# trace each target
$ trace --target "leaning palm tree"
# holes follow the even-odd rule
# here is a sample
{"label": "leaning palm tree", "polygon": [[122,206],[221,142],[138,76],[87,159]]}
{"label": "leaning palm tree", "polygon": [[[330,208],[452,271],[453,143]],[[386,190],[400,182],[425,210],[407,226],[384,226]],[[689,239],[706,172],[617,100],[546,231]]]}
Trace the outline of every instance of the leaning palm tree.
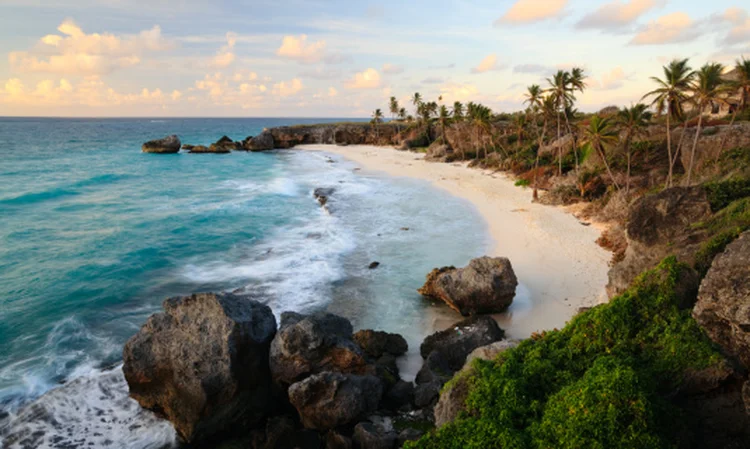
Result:
{"label": "leaning palm tree", "polygon": [[412,97],[411,100],[412,104],[415,106],[416,110],[416,115],[419,115],[419,108],[423,101],[421,94],[419,92],[415,92]]}
{"label": "leaning palm tree", "polygon": [[527,92],[524,96],[524,104],[528,104],[528,107],[533,110],[537,108],[541,107],[543,100],[543,91],[539,85],[534,84],[527,88]]}
{"label": "leaning palm tree", "polygon": [[696,74],[695,80],[691,83],[691,91],[692,95],[691,102],[695,105],[698,115],[698,122],[689,161],[686,185],[689,186],[691,182],[694,163],[695,154],[702,127],[703,119],[703,114],[706,108],[714,104],[724,102],[724,95],[726,88],[722,76],[725,67],[719,63],[708,63],[703,66]]}
{"label": "leaning palm tree", "polygon": [[616,116],[617,123],[620,129],[625,135],[623,144],[627,162],[626,184],[625,191],[629,195],[631,172],[631,164],[632,158],[631,149],[632,139],[636,136],[643,133],[650,123],[652,118],[652,113],[648,111],[648,106],[644,104],[640,103],[639,104],[621,109]]}
{"label": "leaning palm tree", "polygon": [[562,159],[561,131],[562,120],[561,113],[568,104],[573,102],[574,98],[570,90],[570,84],[571,76],[567,71],[559,70],[553,77],[547,79],[549,86],[546,92],[550,94],[555,101],[557,113],[557,134],[558,156],[558,175],[562,176]]}
{"label": "leaning palm tree", "polygon": [[439,107],[438,117],[441,127],[442,138],[445,145],[449,145],[447,137],[446,128],[446,122],[450,117],[450,113],[448,109],[444,104]]}
{"label": "leaning palm tree", "polygon": [[664,80],[657,77],[650,78],[657,84],[658,88],[646,94],[643,98],[654,97],[652,104],[656,109],[659,115],[666,114],[667,146],[669,161],[669,169],[666,183],[666,187],[673,187],[673,168],[677,158],[672,156],[672,140],[671,119],[681,120],[684,115],[683,106],[687,99],[687,95],[694,73],[688,64],[688,59],[674,60],[664,67]]}
{"label": "leaning palm tree", "polygon": [[403,121],[407,119],[407,114],[408,116],[406,109],[403,107],[401,107],[398,112],[398,118]]}
{"label": "leaning palm tree", "polygon": [[[739,96],[739,103],[734,109],[730,123],[730,130],[734,123],[738,113],[744,111],[750,104],[750,60],[746,60],[743,56],[742,60],[737,60],[734,69],[736,75],[736,79],[727,82],[727,92]],[[720,153],[722,153],[727,139],[728,134],[723,138],[720,148]]]}
{"label": "leaning palm tree", "polygon": [[379,139],[379,130],[378,125],[382,123],[383,121],[383,114],[381,110],[382,109],[376,109],[373,113],[372,115],[371,124],[373,124],[375,128],[376,134],[376,139],[380,140]]}
{"label": "leaning palm tree", "polygon": [[463,104],[459,101],[455,101],[453,105],[452,112],[453,119],[456,121],[459,121],[463,119],[464,113],[464,108]]}
{"label": "leaning palm tree", "polygon": [[619,190],[620,188],[614,176],[607,159],[606,152],[607,148],[618,141],[618,131],[612,126],[609,118],[603,118],[596,114],[591,120],[588,126],[584,130],[584,143],[589,143],[600,156],[611,179],[616,189]]}

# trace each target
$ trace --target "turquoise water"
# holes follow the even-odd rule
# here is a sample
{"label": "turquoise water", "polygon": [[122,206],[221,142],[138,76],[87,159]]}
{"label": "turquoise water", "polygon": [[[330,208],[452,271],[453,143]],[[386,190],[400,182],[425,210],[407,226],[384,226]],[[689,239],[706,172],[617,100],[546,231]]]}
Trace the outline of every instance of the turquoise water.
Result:
{"label": "turquoise water", "polygon": [[[314,152],[290,151],[220,155],[152,155],[139,152],[142,141],[175,133],[186,143],[207,144],[226,134],[236,141],[270,126],[323,121],[319,119],[58,120],[54,119],[0,119],[0,409],[0,437],[38,430],[48,435],[37,445],[53,447],[54,436],[73,429],[85,443],[99,444],[93,434],[104,431],[132,442],[130,447],[156,447],[173,437],[167,425],[140,411],[129,399],[119,371],[122,345],[166,297],[200,291],[243,289],[261,295],[277,314],[286,310],[309,311],[327,309],[351,318],[357,327],[375,327],[405,334],[414,347],[431,328],[427,305],[415,293],[429,270],[436,265],[461,264],[484,252],[489,242],[484,224],[472,206],[420,181],[362,172],[343,158]],[[98,431],[76,427],[97,409],[119,418]],[[328,215],[311,197],[315,187],[335,187]],[[28,412],[30,403],[59,418],[55,429]],[[127,427],[136,422],[152,430],[133,438]],[[377,271],[366,268],[373,259],[383,263]]]}

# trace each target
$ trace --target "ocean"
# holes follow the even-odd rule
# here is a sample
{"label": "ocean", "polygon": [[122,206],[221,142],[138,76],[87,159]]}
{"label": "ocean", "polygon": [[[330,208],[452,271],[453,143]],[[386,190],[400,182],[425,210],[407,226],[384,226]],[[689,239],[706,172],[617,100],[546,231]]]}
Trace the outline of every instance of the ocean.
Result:
{"label": "ocean", "polygon": [[[485,223],[471,204],[421,181],[362,171],[343,158],[325,153],[291,150],[256,153],[155,155],[140,153],[141,142],[177,133],[184,143],[208,144],[226,135],[235,140],[258,134],[264,127],[333,121],[327,119],[52,119],[0,118],[0,447],[88,447],[159,448],[174,444],[174,433],[169,424],[144,411],[130,398],[120,368],[122,346],[167,297],[201,291],[248,290],[263,297],[278,317],[283,311],[311,312],[325,310],[351,318],[355,328],[373,328],[404,334],[414,354],[424,336],[433,330],[435,317],[441,311],[415,293],[432,267],[465,264],[472,258],[485,254],[491,243]],[[318,187],[334,188],[329,213],[316,202],[311,193]],[[367,266],[375,260],[382,264],[373,271]]]}

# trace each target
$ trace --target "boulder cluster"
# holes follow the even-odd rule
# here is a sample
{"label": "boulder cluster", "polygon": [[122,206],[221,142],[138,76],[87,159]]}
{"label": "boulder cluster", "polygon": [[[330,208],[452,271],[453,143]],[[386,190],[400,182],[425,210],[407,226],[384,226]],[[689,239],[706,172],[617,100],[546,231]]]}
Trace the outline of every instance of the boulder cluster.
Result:
{"label": "boulder cluster", "polygon": [[407,341],[401,335],[373,330],[354,330],[348,319],[327,313],[306,315],[290,312],[283,313],[278,324],[270,308],[247,296],[208,293],[168,299],[163,304],[164,311],[151,316],[141,329],[125,346],[123,368],[132,398],[172,423],[181,441],[198,446],[223,440],[250,441],[250,447],[265,448],[297,447],[358,448],[395,448],[420,437],[434,422],[434,410],[440,390],[448,379],[465,364],[467,356],[478,350],[483,354],[503,340],[504,333],[491,317],[474,317],[428,337],[419,349],[424,361],[415,384],[401,379],[396,360],[408,351]]}

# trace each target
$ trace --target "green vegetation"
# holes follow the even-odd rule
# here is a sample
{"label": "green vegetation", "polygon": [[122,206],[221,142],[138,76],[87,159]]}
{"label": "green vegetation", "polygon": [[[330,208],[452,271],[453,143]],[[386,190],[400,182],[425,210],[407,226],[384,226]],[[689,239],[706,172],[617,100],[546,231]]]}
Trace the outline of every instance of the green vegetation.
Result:
{"label": "green vegetation", "polygon": [[502,354],[494,361],[474,361],[466,404],[468,410],[451,423],[407,446],[411,448],[501,448],[505,449],[560,448],[674,448],[683,428],[679,410],[667,400],[678,390],[686,372],[710,368],[722,362],[722,358],[686,310],[681,309],[680,284],[686,274],[685,267],[669,257],[655,269],[642,274],[627,291],[610,302],[578,315],[564,328],[537,336]]}
{"label": "green vegetation", "polygon": [[735,200],[750,196],[750,179],[731,179],[727,181],[707,183],[704,187],[707,193],[709,201],[711,205],[712,211],[716,212],[728,206]]}
{"label": "green vegetation", "polygon": [[[708,271],[715,256],[719,254],[744,231],[750,229],[750,194],[746,191],[743,198],[734,201],[714,214],[710,219],[705,222],[696,224],[695,227],[699,229],[705,229],[710,237],[705,241],[697,252],[695,258],[695,267],[701,275]],[[709,199],[714,198],[711,202],[712,207],[722,205],[730,195],[724,192],[721,187],[717,187],[720,183],[712,184],[715,193],[709,193]],[[730,193],[738,190],[730,188]]]}
{"label": "green vegetation", "polygon": [[527,179],[520,179],[515,182],[515,186],[520,186],[525,187],[530,185],[532,183]]}

